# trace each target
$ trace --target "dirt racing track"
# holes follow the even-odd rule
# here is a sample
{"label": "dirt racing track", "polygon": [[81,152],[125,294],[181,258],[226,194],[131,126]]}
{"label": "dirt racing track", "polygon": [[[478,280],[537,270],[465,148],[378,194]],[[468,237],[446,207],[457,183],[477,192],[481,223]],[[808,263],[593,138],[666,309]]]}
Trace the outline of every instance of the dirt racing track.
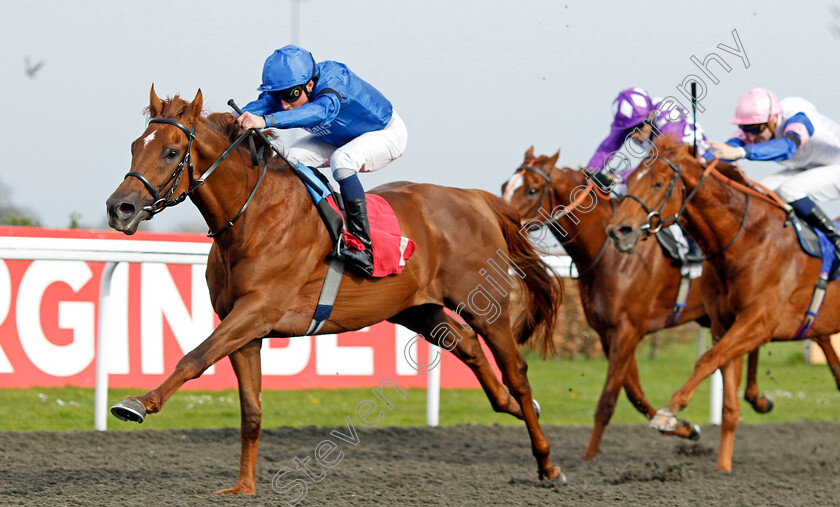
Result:
{"label": "dirt racing track", "polygon": [[[195,505],[285,505],[303,493],[302,481],[308,487],[299,505],[691,505],[776,505],[780,506],[837,505],[840,500],[840,423],[803,423],[740,425],[736,437],[734,472],[723,475],[715,467],[718,433],[715,427],[704,427],[701,442],[689,442],[659,435],[644,426],[609,426],[599,458],[592,462],[579,462],[590,429],[583,427],[544,427],[553,445],[552,459],[563,467],[569,483],[539,482],[525,427],[378,428],[359,429],[356,446],[331,436],[331,428],[265,429],[260,444],[257,493],[252,498],[211,495],[214,490],[232,486],[238,473],[239,429],[142,431],[130,432],[0,433],[0,505]],[[345,455],[329,470],[315,464],[313,450],[323,440],[333,440],[339,445],[328,458],[335,461],[341,451]],[[295,457],[305,463],[307,455],[312,459],[308,464],[317,482],[296,470]],[[271,480],[285,466],[291,471],[277,479],[274,489]]]}

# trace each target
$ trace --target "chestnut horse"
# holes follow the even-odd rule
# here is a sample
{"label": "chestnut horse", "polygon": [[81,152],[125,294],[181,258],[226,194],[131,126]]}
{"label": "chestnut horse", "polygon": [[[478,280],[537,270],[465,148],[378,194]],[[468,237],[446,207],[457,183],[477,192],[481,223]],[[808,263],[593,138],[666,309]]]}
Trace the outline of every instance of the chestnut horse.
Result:
{"label": "chestnut horse", "polygon": [[[169,377],[156,390],[119,402],[112,410],[119,418],[141,422],[147,414],[158,412],[179,387],[228,355],[238,380],[241,411],[241,456],[238,480],[233,487],[219,492],[252,494],[255,490],[256,456],[261,423],[260,347],[262,337],[297,337],[307,332],[327,270],[332,241],[305,187],[280,156],[270,157],[267,172],[251,165],[247,149],[237,147],[228,158],[221,157],[235,137],[233,116],[223,113],[203,116],[201,91],[191,103],[178,97],[161,101],[151,87],[148,128],[132,143],[131,171],[107,201],[110,226],[129,235],[161,209],[159,203],[174,204],[188,196],[201,213],[211,231],[217,231],[208,259],[207,277],[212,303],[222,322],[207,339],[181,359]],[[526,374],[527,366],[516,346],[536,336],[551,336],[562,287],[519,230],[519,215],[501,199],[487,192],[399,182],[373,190],[393,207],[404,235],[416,241],[417,249],[400,275],[371,279],[345,271],[332,314],[319,333],[336,333],[358,329],[386,320],[402,325],[430,340],[449,336],[448,347],[475,372],[495,410],[508,412],[525,420],[541,479],[562,477],[561,470],[550,461],[550,445],[539,425]],[[522,282],[528,305],[511,327],[508,292],[499,293],[492,308],[475,293],[488,261],[497,262],[496,256],[507,258]],[[475,333],[480,333],[497,362],[510,395],[493,374]],[[455,310],[474,331],[468,331],[444,311]],[[225,158],[211,177],[201,180],[218,159]],[[259,144],[262,154],[270,153],[268,145]],[[187,165],[188,177],[179,177]]]}
{"label": "chestnut horse", "polygon": [[[619,250],[627,252],[641,245],[639,239],[661,226],[678,220],[702,249],[707,258],[701,293],[711,321],[714,346],[697,361],[692,375],[650,422],[651,427],[663,431],[672,430],[677,420],[676,413],[685,407],[702,380],[719,368],[723,374],[724,394],[720,444],[717,467],[731,472],[734,437],[739,415],[738,391],[743,365],[741,357],[771,340],[784,341],[794,338],[808,309],[821,266],[821,261],[802,252],[792,227],[786,227],[786,213],[770,199],[743,185],[737,188],[713,165],[704,168],[691,154],[688,148],[665,139],[656,143],[656,149],[627,180],[628,194],[619,207],[608,230]],[[832,282],[828,286],[822,311],[805,338],[814,338],[824,346],[829,335],[840,330],[840,284]],[[824,347],[830,366],[839,362],[830,344]],[[720,162],[718,168],[727,174],[740,175],[736,168]],[[831,367],[839,386],[838,370]]]}
{"label": "chestnut horse", "polygon": [[[606,379],[594,416],[594,427],[582,459],[589,460],[597,456],[601,439],[613,413],[622,385],[632,405],[649,419],[657,413],[645,398],[639,379],[635,352],[644,335],[661,329],[706,318],[699,290],[693,283],[683,312],[673,321],[673,309],[680,283],[680,267],[665,256],[658,242],[643,243],[632,256],[625,255],[610,247],[605,228],[614,213],[615,202],[602,193],[590,194],[574,211],[563,213],[588,183],[583,172],[569,168],[556,169],[559,154],[535,157],[532,146],[525,154],[523,164],[503,186],[503,197],[517,209],[523,217],[543,217],[538,211],[542,208],[545,217],[558,216],[556,227],[547,227],[562,245],[579,270],[578,285],[582,304],[588,323],[599,335],[604,352],[609,361]],[[682,437],[697,439],[701,433],[697,425],[684,422],[672,433]],[[756,410],[765,411],[772,407],[767,399],[755,397]]]}

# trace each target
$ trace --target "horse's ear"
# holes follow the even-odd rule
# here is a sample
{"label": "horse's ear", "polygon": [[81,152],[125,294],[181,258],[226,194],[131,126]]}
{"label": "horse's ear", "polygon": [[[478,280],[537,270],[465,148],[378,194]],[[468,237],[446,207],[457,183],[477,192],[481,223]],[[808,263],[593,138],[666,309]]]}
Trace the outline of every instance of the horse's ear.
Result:
{"label": "horse's ear", "polygon": [[525,160],[526,162],[530,161],[534,159],[534,147],[533,145],[526,151],[525,156]]}
{"label": "horse's ear", "polygon": [[163,104],[161,100],[157,95],[154,88],[154,84],[152,83],[150,93],[150,104],[149,106],[150,118],[158,117],[161,113],[163,109]]}
{"label": "horse's ear", "polygon": [[558,151],[550,158],[549,162],[552,167],[556,167],[560,155],[560,151],[558,148]]}
{"label": "horse's ear", "polygon": [[186,108],[184,114],[184,118],[188,123],[192,123],[200,116],[203,109],[203,97],[202,93],[199,88],[194,99]]}

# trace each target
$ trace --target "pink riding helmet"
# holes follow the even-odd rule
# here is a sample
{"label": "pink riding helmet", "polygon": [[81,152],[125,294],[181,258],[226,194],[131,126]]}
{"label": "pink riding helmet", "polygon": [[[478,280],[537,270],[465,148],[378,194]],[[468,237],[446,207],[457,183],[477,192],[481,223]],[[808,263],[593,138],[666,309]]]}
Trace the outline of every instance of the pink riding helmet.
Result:
{"label": "pink riding helmet", "polygon": [[761,124],[770,121],[773,117],[782,112],[782,109],[779,101],[774,93],[764,88],[753,88],[740,96],[736,104],[735,118],[730,123],[741,125]]}

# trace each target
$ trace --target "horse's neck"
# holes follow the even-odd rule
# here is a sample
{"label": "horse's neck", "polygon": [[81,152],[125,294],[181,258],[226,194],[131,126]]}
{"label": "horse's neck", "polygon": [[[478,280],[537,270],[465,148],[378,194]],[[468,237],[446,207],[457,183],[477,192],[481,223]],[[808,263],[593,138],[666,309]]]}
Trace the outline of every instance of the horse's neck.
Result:
{"label": "horse's neck", "polygon": [[[706,178],[687,205],[684,213],[686,220],[685,227],[706,256],[714,255],[722,260],[729,255],[741,256],[744,245],[751,242],[737,241],[751,233],[746,229],[756,229],[747,226],[762,218],[756,215],[759,208],[764,208],[758,203],[751,203],[750,210],[746,208],[746,195],[723,185],[715,179]],[[683,173],[686,195],[691,194],[700,182],[699,174]],[[732,244],[737,234],[741,236]],[[749,211],[751,216],[743,217]],[[742,219],[745,227],[741,229]]]}
{"label": "horse's neck", "polygon": [[[609,200],[597,197],[597,202],[594,208],[584,213],[579,209],[572,210],[571,214],[576,220],[568,216],[558,221],[558,228],[549,227],[549,229],[577,265],[583,269],[596,259],[607,239],[606,227],[612,214],[613,208]],[[570,189],[553,188],[555,202],[559,203],[562,210],[570,205]]]}
{"label": "horse's neck", "polygon": [[[312,222],[319,219],[308,194],[300,181],[286,166],[275,157],[266,162],[269,166],[246,211],[229,230],[217,237],[217,244],[240,245],[247,243],[252,244],[260,238],[279,237],[264,231],[283,230],[283,239],[315,240],[319,232],[326,236],[324,228],[313,227]],[[258,182],[263,171],[263,166],[254,167],[250,166],[250,158],[234,150],[190,197],[204,218],[210,231],[215,232],[222,229],[239,214]],[[195,164],[198,175],[203,174],[222,154],[229,145],[226,141],[211,137],[211,142],[196,143],[196,156]],[[253,233],[261,228],[263,232]]]}

